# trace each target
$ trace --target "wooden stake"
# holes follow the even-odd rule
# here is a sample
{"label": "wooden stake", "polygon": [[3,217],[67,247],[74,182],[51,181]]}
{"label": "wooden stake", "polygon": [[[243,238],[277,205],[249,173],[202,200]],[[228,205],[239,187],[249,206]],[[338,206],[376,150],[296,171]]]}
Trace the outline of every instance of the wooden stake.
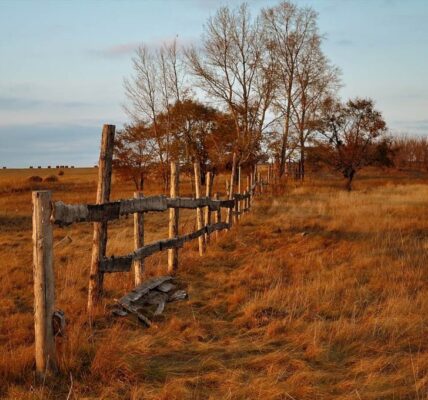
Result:
{"label": "wooden stake", "polygon": [[[173,208],[169,208],[169,238],[176,238],[179,234],[179,209]],[[175,162],[171,162],[170,196],[172,198],[179,197],[179,172]],[[178,268],[178,248],[168,249],[168,273],[172,274],[176,272]]]}
{"label": "wooden stake", "polygon": [[[201,182],[200,167],[199,163],[194,163],[195,184],[195,188],[196,198],[200,198],[201,196]],[[203,228],[203,211],[201,207],[197,208],[197,228],[198,230]],[[204,235],[203,235],[198,238],[199,248],[199,253],[201,256],[204,255],[206,248],[205,239]]]}
{"label": "wooden stake", "polygon": [[[205,179],[206,187],[206,197],[211,198],[212,194],[212,191],[213,181],[211,172],[207,172],[206,175],[206,181]],[[209,207],[205,207],[205,225],[210,225],[211,223],[211,211]],[[208,233],[205,235],[206,243],[208,244],[210,240],[210,236]]]}
{"label": "wooden stake", "polygon": [[257,163],[254,168],[254,179],[255,187],[254,194],[257,195],[258,193],[258,172]]}
{"label": "wooden stake", "polygon": [[54,313],[55,293],[53,262],[53,232],[52,225],[50,221],[51,209],[51,191],[36,191],[32,193],[33,213],[32,221],[33,227],[33,267],[34,289],[34,312],[35,334],[35,348],[36,368],[38,375],[43,376],[48,373],[57,371],[57,367],[55,343],[54,335],[52,325],[52,318]]}
{"label": "wooden stake", "polygon": [[248,206],[250,210],[251,209],[253,196],[254,195],[253,190],[253,173],[250,172],[249,179],[250,177],[250,193],[249,202]]}
{"label": "wooden stake", "polygon": [[[141,211],[141,213],[134,213],[134,249],[136,250],[139,248],[144,246],[144,215]],[[139,286],[143,282],[144,262],[143,260],[134,260],[134,266],[135,286]],[[142,192],[134,192],[134,198],[140,198],[144,197]]]}
{"label": "wooden stake", "polygon": [[[92,254],[92,258],[90,270],[90,274],[88,300],[88,312],[91,313],[95,305],[101,297],[103,288],[103,274],[99,269],[99,265],[101,258],[105,256],[107,243],[107,222],[96,222],[94,228]],[[97,196],[96,203],[101,204],[109,201],[111,188],[112,162],[114,143],[115,125],[104,125],[102,133],[101,150],[99,159]]]}
{"label": "wooden stake", "polygon": [[[235,222],[236,221],[239,221],[241,218],[242,205],[242,201],[238,199],[237,203],[236,212],[237,210]],[[241,194],[241,167],[239,164],[238,169],[238,182],[237,193],[240,194]]]}
{"label": "wooden stake", "polygon": [[[234,195],[234,188],[236,169],[236,153],[233,153],[232,168],[230,180],[229,193],[228,192],[229,198],[229,200],[232,200]],[[227,222],[229,224],[229,228],[232,227],[233,215],[233,209],[229,207],[228,211]]]}
{"label": "wooden stake", "polygon": [[[222,218],[221,212],[221,208],[220,208],[215,212],[214,217],[214,222],[217,223],[221,222]],[[217,191],[214,195],[214,199],[217,200],[218,200],[219,197]],[[219,237],[219,231],[217,231],[215,232],[216,238],[217,241]]]}
{"label": "wooden stake", "polygon": [[[249,196],[251,186],[250,185],[250,175],[247,175],[246,180],[246,194]],[[249,212],[250,206],[250,197],[247,197],[246,201],[245,199],[245,208],[247,211],[245,212]]]}

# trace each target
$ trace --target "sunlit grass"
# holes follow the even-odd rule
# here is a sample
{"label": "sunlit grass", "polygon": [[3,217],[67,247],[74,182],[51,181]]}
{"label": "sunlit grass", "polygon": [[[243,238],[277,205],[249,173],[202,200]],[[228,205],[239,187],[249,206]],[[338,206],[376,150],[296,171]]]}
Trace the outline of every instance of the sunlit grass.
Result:
{"label": "sunlit grass", "polygon": [[[85,224],[55,230],[56,242],[68,234],[73,243],[55,248],[57,306],[66,312],[68,323],[67,336],[58,343],[61,376],[42,385],[34,380],[30,197],[29,190],[0,195],[0,240],[2,261],[0,271],[0,398],[66,398],[71,386],[71,398],[143,399],[422,399],[428,396],[428,348],[426,344],[428,313],[428,201],[428,187],[420,180],[403,182],[401,175],[376,176],[371,172],[357,180],[354,192],[346,193],[334,179],[310,180],[302,187],[292,184],[275,196],[257,200],[254,211],[243,219],[240,226],[212,241],[206,257],[199,258],[195,242],[180,251],[179,279],[185,283],[190,296],[189,301],[168,304],[164,315],[148,330],[131,319],[114,320],[108,315],[108,305],[133,286],[132,274],[106,276],[106,297],[91,327],[85,314],[92,228]],[[71,202],[94,201],[96,175],[70,175],[69,182],[52,184],[55,198]],[[132,249],[132,218],[112,223],[110,231],[109,253],[119,255]],[[167,237],[167,214],[147,216],[147,241]],[[164,274],[166,270],[166,254],[146,259],[147,275]],[[132,187],[115,183],[113,198],[132,196]],[[193,229],[194,213],[186,212],[181,216],[187,230]],[[149,187],[148,192],[158,193],[157,187]],[[26,180],[18,174],[14,179]]]}

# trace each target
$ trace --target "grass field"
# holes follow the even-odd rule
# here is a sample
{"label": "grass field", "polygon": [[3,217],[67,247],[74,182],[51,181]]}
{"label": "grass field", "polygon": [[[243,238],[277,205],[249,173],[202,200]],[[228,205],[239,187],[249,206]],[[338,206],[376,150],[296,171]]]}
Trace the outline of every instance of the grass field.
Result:
{"label": "grass field", "polygon": [[[94,202],[97,169],[70,169],[55,183],[28,183],[30,175],[49,176],[57,170],[0,170],[0,398],[15,399],[317,399],[428,399],[428,180],[425,174],[371,171],[357,179],[353,193],[343,191],[341,182],[331,177],[309,180],[302,186],[291,184],[257,200],[253,212],[244,217],[240,225],[210,244],[206,257],[199,258],[195,242],[180,251],[179,279],[186,284],[190,297],[188,301],[168,304],[164,314],[147,330],[131,318],[114,319],[107,314],[109,305],[133,286],[133,276],[128,274],[106,276],[106,301],[99,307],[93,326],[89,325],[85,312],[92,232],[90,223],[54,230],[55,243],[68,235],[73,242],[55,247],[55,261],[57,306],[66,312],[68,327],[66,338],[57,341],[61,376],[38,384],[34,377],[31,215],[31,188],[51,188],[55,199],[71,202]],[[108,253],[118,255],[132,249],[132,217],[111,224]],[[167,235],[167,213],[147,216],[147,242]],[[166,272],[166,253],[146,260],[147,276]],[[133,190],[131,186],[114,182],[112,198],[130,197]],[[194,226],[194,212],[182,214],[183,230],[190,231]],[[159,193],[156,187],[148,185],[147,193]],[[190,192],[188,184],[182,194]]]}

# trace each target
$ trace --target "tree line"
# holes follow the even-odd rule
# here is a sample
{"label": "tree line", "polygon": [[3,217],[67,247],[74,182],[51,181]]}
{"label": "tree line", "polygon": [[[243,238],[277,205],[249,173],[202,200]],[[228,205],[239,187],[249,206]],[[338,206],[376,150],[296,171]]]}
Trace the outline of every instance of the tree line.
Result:
{"label": "tree line", "polygon": [[133,58],[133,74],[124,81],[127,102],[125,108],[132,121],[116,136],[115,166],[120,175],[133,181],[137,189],[143,188],[145,178],[151,173],[159,176],[167,188],[170,161],[174,160],[190,171],[193,162],[200,162],[202,179],[207,171],[219,172],[231,168],[233,160],[242,167],[251,170],[257,163],[269,160],[277,165],[278,176],[286,174],[289,160],[298,164],[300,179],[304,179],[307,157],[329,164],[346,178],[349,190],[356,172],[365,165],[373,163],[387,164],[391,161],[392,143],[388,136],[386,123],[371,99],[357,98],[342,102],[337,95],[341,84],[339,69],[331,63],[322,50],[323,37],[317,23],[317,13],[312,9],[284,1],[275,6],[263,9],[254,17],[245,3],[236,8],[222,7],[206,21],[199,43],[188,47],[180,46],[178,38],[155,49],[143,44],[137,49]]}

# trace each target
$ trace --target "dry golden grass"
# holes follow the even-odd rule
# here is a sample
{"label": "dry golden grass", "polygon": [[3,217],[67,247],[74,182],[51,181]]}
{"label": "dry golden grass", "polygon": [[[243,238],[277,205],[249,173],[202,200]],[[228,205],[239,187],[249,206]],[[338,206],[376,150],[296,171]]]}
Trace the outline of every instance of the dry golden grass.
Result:
{"label": "dry golden grass", "polygon": [[[389,174],[371,171],[356,181],[356,190],[350,194],[341,189],[341,183],[331,178],[307,182],[304,186],[290,185],[283,191],[256,201],[254,212],[244,218],[240,225],[211,244],[206,257],[200,258],[193,243],[181,251],[179,278],[188,285],[189,301],[168,304],[163,316],[148,330],[132,319],[112,319],[107,312],[114,299],[132,287],[132,274],[106,276],[106,297],[91,327],[85,313],[92,227],[88,223],[55,230],[56,242],[68,234],[73,240],[72,244],[55,248],[57,306],[65,311],[68,321],[67,337],[57,344],[62,375],[41,384],[34,379],[31,244],[31,198],[26,175],[6,171],[10,176],[0,175],[0,252],[0,398],[19,399],[79,399],[423,399],[428,398],[428,252],[428,188],[425,177],[401,173]],[[59,182],[38,184],[53,189],[55,198],[71,202],[94,201],[96,170],[66,170]],[[132,218],[111,224],[109,253],[120,254],[132,248]],[[148,241],[167,236],[166,213],[147,216]],[[147,275],[166,273],[166,255],[162,254],[146,260]],[[128,197],[133,192],[131,187],[115,183],[113,198]],[[183,213],[186,231],[194,228],[194,213]],[[53,171],[31,170],[28,175],[49,176]],[[153,185],[147,192],[158,192]]]}

